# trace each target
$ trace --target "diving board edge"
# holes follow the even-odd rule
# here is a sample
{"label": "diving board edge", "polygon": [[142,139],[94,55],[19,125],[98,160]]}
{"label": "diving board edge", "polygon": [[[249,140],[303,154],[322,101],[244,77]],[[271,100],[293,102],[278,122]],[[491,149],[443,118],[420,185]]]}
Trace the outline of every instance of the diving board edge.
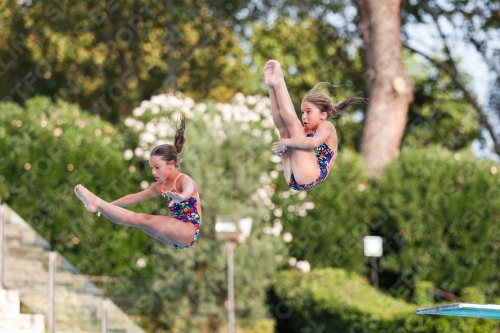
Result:
{"label": "diving board edge", "polygon": [[481,318],[500,319],[500,305],[483,304],[463,303],[453,303],[451,304],[441,305],[422,308],[417,309],[416,312],[418,314],[433,315],[446,315],[451,316],[472,317]]}

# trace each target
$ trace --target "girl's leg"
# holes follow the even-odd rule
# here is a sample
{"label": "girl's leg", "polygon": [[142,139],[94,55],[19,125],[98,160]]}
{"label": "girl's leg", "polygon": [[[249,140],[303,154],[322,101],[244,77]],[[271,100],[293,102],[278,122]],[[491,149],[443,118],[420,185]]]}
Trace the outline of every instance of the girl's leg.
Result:
{"label": "girl's leg", "polygon": [[[274,123],[279,133],[280,139],[291,138],[287,127],[281,116],[280,108],[278,102],[275,90],[273,79],[273,60],[269,60],[264,67],[264,75],[266,84],[268,85],[272,115]],[[286,181],[289,183],[291,175],[291,160],[289,152],[287,152],[281,155],[282,160],[283,170]]]}
{"label": "girl's leg", "polygon": [[269,82],[272,86],[276,95],[276,98],[281,117],[289,132],[291,137],[305,136],[304,128],[300,120],[297,116],[285,83],[281,67],[278,61],[274,60],[270,60],[270,68],[268,71],[268,75],[270,74]]}
{"label": "girl's leg", "polygon": [[270,88],[269,91],[271,106],[272,115],[274,123],[279,132],[280,136],[281,139],[290,137],[290,135],[287,127],[281,116],[281,114],[276,94],[274,88]]}
{"label": "girl's leg", "polygon": [[[281,117],[279,106],[277,99],[275,90],[270,87],[269,94],[270,94],[271,106],[272,114],[275,125],[279,131],[280,139],[290,138],[290,134],[286,125]],[[288,184],[290,181],[291,176],[292,172],[292,169],[290,149],[288,151],[281,155],[284,176]]]}
{"label": "girl's leg", "polygon": [[[269,84],[273,86],[281,118],[285,124],[291,138],[306,136],[302,123],[298,118],[286,86],[280,64],[275,60],[270,60],[271,64],[269,71],[270,72]],[[315,153],[313,149],[295,149],[291,148],[282,155],[288,159],[286,163],[290,171],[289,176],[285,172],[285,177],[288,183],[289,183],[292,172],[296,181],[300,184],[307,184],[317,179],[320,173],[319,167],[318,167]],[[283,159],[284,170],[288,170],[285,167],[285,160]]]}
{"label": "girl's leg", "polygon": [[81,185],[75,186],[75,192],[79,199],[84,203],[87,210],[94,212],[99,211],[114,223],[132,226],[139,228],[152,237],[172,247],[173,244],[186,245],[190,243],[193,237],[195,232],[192,224],[180,221],[176,219],[166,216],[160,216],[136,213],[130,211],[106,202]]}
{"label": "girl's leg", "polygon": [[268,85],[272,115],[274,123],[279,132],[281,138],[289,138],[290,136],[287,126],[283,120],[281,116],[280,105],[279,107],[278,101],[275,90],[277,83],[273,81],[273,73],[274,75],[273,64],[274,60],[269,60],[264,67],[264,75],[266,84]]}

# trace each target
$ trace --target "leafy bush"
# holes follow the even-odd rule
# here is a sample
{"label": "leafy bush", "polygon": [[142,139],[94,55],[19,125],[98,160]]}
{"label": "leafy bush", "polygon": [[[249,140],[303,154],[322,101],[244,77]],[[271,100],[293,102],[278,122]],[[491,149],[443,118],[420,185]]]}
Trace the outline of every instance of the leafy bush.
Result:
{"label": "leafy bush", "polygon": [[372,333],[383,332],[424,332],[428,333],[439,332],[493,332],[498,326],[497,320],[454,317],[416,315],[416,306],[394,298],[374,289],[368,282],[354,273],[350,273],[340,269],[325,268],[312,271],[306,274],[295,270],[282,271],[274,278],[274,296],[273,303],[277,325],[277,331],[290,333],[297,332],[368,332]]}
{"label": "leafy bush", "polygon": [[250,327],[243,330],[243,333],[274,333],[275,331],[275,321],[272,319],[264,319],[256,324],[254,327]]}
{"label": "leafy bush", "polygon": [[[267,98],[248,97],[238,94],[231,103],[196,103],[180,94],[155,95],[150,101],[145,101],[124,121],[122,131],[137,139],[129,141],[135,145],[126,147],[125,154],[135,166],[149,177],[150,172],[147,160],[151,148],[158,144],[172,142],[176,124],[182,111],[186,114],[186,140],[185,149],[180,155],[181,161],[179,170],[188,174],[196,181],[200,192],[203,220],[199,239],[192,248],[182,251],[156,245],[152,247],[152,260],[155,264],[151,288],[156,297],[144,296],[141,311],[154,315],[154,320],[149,319],[148,325],[153,330],[162,328],[177,332],[188,331],[202,331],[202,327],[219,327],[225,325],[227,311],[224,305],[227,298],[227,272],[224,242],[216,240],[214,224],[217,215],[234,215],[253,218],[252,235],[242,244],[238,243],[235,250],[235,302],[238,325],[252,327],[256,321],[265,318],[267,314],[265,290],[270,286],[270,279],[281,264],[275,257],[285,255],[284,245],[281,239],[263,232],[269,225],[270,197],[274,191],[270,186],[268,177],[264,177],[274,164],[271,160],[271,142],[275,134]],[[160,211],[166,212],[164,204]]]}
{"label": "leafy bush", "polygon": [[386,239],[384,253],[380,261],[382,272],[389,282],[388,276],[394,274],[399,277],[397,281],[386,285],[394,295],[408,298],[416,281],[431,281],[437,288],[457,294],[465,287],[474,286],[486,293],[489,301],[494,300],[500,292],[498,286],[500,259],[500,212],[499,169],[493,161],[477,159],[467,151],[452,152],[436,147],[423,150],[404,150],[398,161],[387,166],[382,176],[372,181],[368,187],[367,206],[362,208],[367,212],[371,221],[381,221],[372,227],[372,232],[382,235]]}
{"label": "leafy bush", "polygon": [[81,270],[89,275],[102,274],[120,276],[134,276],[135,259],[149,241],[148,237],[138,230],[130,229],[126,230],[88,213],[73,192],[75,184],[81,183],[94,191],[98,189],[100,196],[107,200],[138,187],[138,182],[128,170],[128,166],[120,151],[124,144],[124,138],[113,126],[96,116],[92,116],[73,105],[63,102],[52,103],[49,98],[38,97],[28,100],[24,107],[8,102],[0,103],[0,178],[1,198],[35,228],[57,250],[61,252]]}
{"label": "leafy bush", "polygon": [[276,195],[273,195],[275,223],[283,225],[284,231],[291,234],[292,239],[288,246],[290,256],[299,260],[307,260],[314,268],[327,267],[341,267],[361,273],[365,271],[365,257],[363,253],[362,237],[369,234],[370,221],[365,211],[366,201],[364,193],[368,180],[368,174],[363,164],[361,156],[349,150],[343,150],[337,158],[331,173],[325,181],[310,190],[299,192],[290,189],[281,174],[279,178],[273,181],[277,188]]}
{"label": "leafy bush", "polygon": [[[428,281],[439,289],[459,295],[464,288],[474,286],[486,294],[487,301],[494,302],[500,293],[498,282],[500,261],[500,213],[499,168],[493,161],[477,159],[471,153],[464,151],[451,152],[444,148],[434,146],[424,149],[404,149],[398,159],[387,166],[380,177],[372,179],[367,178],[359,156],[341,151],[331,173],[323,183],[304,194],[312,208],[302,214],[287,213],[280,217],[284,230],[292,235],[293,239],[289,244],[290,255],[299,260],[308,260],[312,268],[331,267],[340,267],[363,274],[369,275],[369,261],[363,254],[363,236],[378,235],[384,237],[384,254],[379,260],[380,280],[381,288],[407,301],[412,301],[415,285],[421,281]],[[283,194],[273,196],[273,202],[285,212],[300,203],[295,195],[284,198]],[[276,186],[287,186],[280,179]]]}
{"label": "leafy bush", "polygon": [[[61,102],[53,103],[47,98],[28,99],[25,108],[12,103],[0,103],[0,186],[2,198],[85,274],[114,276],[116,283],[109,285],[110,297],[126,300],[128,313],[139,315],[144,326],[156,332],[183,332],[202,331],[204,326],[216,331],[226,323],[227,272],[224,242],[215,239],[214,223],[216,215],[235,215],[253,218],[252,235],[242,244],[238,243],[235,250],[235,275],[236,313],[238,326],[256,330],[255,323],[267,317],[265,290],[269,287],[271,277],[282,263],[276,260],[286,254],[282,240],[264,231],[269,228],[271,197],[274,190],[266,173],[275,164],[271,160],[271,142],[275,134],[267,98],[238,96],[232,103],[197,103],[180,95],[160,95],[142,103],[117,131],[113,126],[81,111],[76,106]],[[182,153],[180,171],[188,174],[198,183],[204,220],[196,245],[187,250],[173,250],[151,238],[137,228],[118,225],[88,212],[73,193],[74,186],[80,182],[107,201],[148,187],[153,180],[147,159],[152,146],[172,140],[180,110],[187,114],[186,145]],[[134,211],[156,214],[168,214],[166,204],[159,197],[129,208]],[[140,257],[147,266],[137,264]]]}

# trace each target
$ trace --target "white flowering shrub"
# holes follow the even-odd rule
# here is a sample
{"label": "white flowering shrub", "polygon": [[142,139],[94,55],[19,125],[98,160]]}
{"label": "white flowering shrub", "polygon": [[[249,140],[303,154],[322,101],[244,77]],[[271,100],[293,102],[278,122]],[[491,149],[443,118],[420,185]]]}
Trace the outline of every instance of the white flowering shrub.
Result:
{"label": "white flowering shrub", "polygon": [[[135,132],[138,137],[138,141],[135,148],[126,150],[124,156],[128,160],[134,156],[145,159],[149,159],[149,152],[154,146],[166,143],[172,143],[177,123],[181,113],[185,114],[187,121],[187,134],[186,151],[180,155],[184,165],[191,160],[193,164],[185,167],[190,170],[191,166],[196,169],[197,157],[192,155],[204,155],[211,150],[207,148],[208,144],[213,146],[225,144],[220,153],[232,156],[238,156],[242,150],[248,153],[232,162],[240,163],[239,170],[242,177],[257,177],[249,172],[249,165],[255,165],[257,161],[266,161],[256,168],[258,175],[258,181],[252,180],[255,190],[250,196],[252,204],[263,204],[268,210],[263,216],[264,221],[271,221],[272,225],[262,228],[265,233],[279,236],[281,222],[273,217],[282,217],[276,215],[276,208],[271,198],[275,193],[276,183],[280,181],[284,182],[282,171],[281,158],[271,153],[272,142],[278,140],[278,135],[272,118],[269,98],[258,96],[245,96],[241,93],[236,94],[232,103],[197,103],[179,93],[173,94],[166,94],[154,96],[148,101],[144,101],[133,111],[133,115],[125,119],[124,124],[131,132]],[[306,216],[308,210],[313,208],[314,204],[308,202],[297,207],[295,214],[299,216]],[[282,195],[293,195],[298,194],[301,200],[305,199],[306,193],[288,189]],[[193,145],[202,144],[203,150],[193,154]],[[216,169],[217,165],[204,165],[204,167]],[[249,145],[259,149],[248,150]],[[240,138],[241,146],[237,146]],[[209,187],[206,192],[212,191]],[[212,154],[217,153],[213,149]]]}
{"label": "white flowering shrub", "polygon": [[[203,220],[199,239],[192,248],[183,251],[173,250],[155,242],[150,260],[157,264],[152,291],[161,295],[161,307],[154,310],[164,312],[174,332],[187,323],[193,327],[202,327],[209,316],[215,316],[217,322],[226,322],[225,300],[227,296],[226,261],[223,241],[216,240],[214,227],[216,215],[228,215],[253,218],[252,232],[244,243],[238,243],[235,250],[236,310],[239,325],[254,325],[256,319],[263,319],[267,314],[265,303],[266,291],[270,286],[271,278],[279,267],[285,264],[286,251],[284,242],[277,232],[269,232],[275,223],[271,217],[276,208],[272,201],[276,186],[274,182],[279,178],[283,178],[280,172],[281,161],[272,152],[272,142],[277,140],[277,133],[272,119],[269,99],[265,97],[236,95],[232,103],[196,102],[180,93],[153,96],[150,100],[144,101],[123,121],[122,130],[127,136],[127,142],[122,155],[144,179],[141,187],[145,188],[154,181],[148,164],[149,154],[153,147],[166,143],[173,143],[176,127],[183,112],[186,117],[186,142],[180,156],[180,171],[189,175],[197,184],[200,194]],[[167,205],[160,200],[151,203],[152,211],[167,215]],[[141,311],[147,313],[151,299],[144,295],[144,300],[138,303],[145,304]],[[187,286],[181,281],[192,281]]]}
{"label": "white flowering shrub", "polygon": [[[255,202],[264,202],[268,208],[272,209],[272,203],[269,197],[275,193],[270,185],[273,178],[277,178],[278,174],[275,166],[281,164],[280,158],[272,154],[271,149],[272,142],[277,139],[276,132],[271,114],[269,99],[265,97],[236,94],[233,103],[195,103],[191,98],[185,97],[180,93],[153,96],[150,101],[144,101],[133,111],[133,115],[124,119],[124,124],[128,130],[136,135],[137,139],[134,147],[125,150],[124,159],[130,160],[134,157],[147,161],[152,148],[158,145],[166,143],[172,144],[178,122],[182,112],[187,118],[185,151],[180,155],[182,163],[181,169],[193,171],[202,167],[200,160],[210,154],[215,158],[216,151],[211,151],[210,147],[219,147],[223,154],[234,157],[241,154],[241,158],[232,162],[240,164],[239,170],[245,173],[249,164],[255,164],[256,159],[268,161],[261,167],[258,180],[260,184],[250,198]],[[209,169],[211,165],[203,165],[203,168]],[[236,146],[241,138],[241,147]],[[250,150],[248,146],[259,149]],[[246,152],[245,156],[238,152]],[[252,184],[257,185],[252,178]],[[247,177],[254,177],[251,173]],[[214,169],[218,166],[213,164]]]}
{"label": "white flowering shrub", "polygon": [[[55,250],[59,251],[82,272],[89,275],[124,276],[135,277],[137,272],[132,269],[137,252],[143,252],[143,246],[149,242],[149,237],[138,229],[124,228],[89,213],[74,192],[75,185],[81,183],[105,200],[113,200],[137,188],[135,175],[129,172],[129,163],[121,156],[127,139],[111,124],[82,110],[78,106],[64,102],[52,102],[48,97],[34,97],[21,106],[10,102],[0,102],[0,201],[7,204],[32,226]],[[128,247],[124,239],[135,245]]]}

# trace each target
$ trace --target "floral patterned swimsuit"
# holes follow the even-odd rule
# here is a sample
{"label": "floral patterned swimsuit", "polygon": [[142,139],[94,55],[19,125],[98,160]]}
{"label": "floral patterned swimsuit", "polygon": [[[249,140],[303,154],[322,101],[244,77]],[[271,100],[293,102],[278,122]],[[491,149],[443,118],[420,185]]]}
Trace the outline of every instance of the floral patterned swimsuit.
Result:
{"label": "floral patterned swimsuit", "polygon": [[[291,188],[298,191],[307,190],[317,185],[323,181],[328,176],[329,172],[328,168],[330,163],[332,159],[335,154],[332,148],[327,142],[323,142],[320,146],[315,148],[315,153],[317,161],[317,164],[320,170],[320,174],[316,180],[310,183],[306,184],[298,184],[294,177],[293,172],[292,172],[289,185]],[[307,137],[313,137],[316,131],[314,130],[307,133]]]}
{"label": "floral patterned swimsuit", "polygon": [[[175,203],[169,208],[171,213],[171,217],[187,223],[192,223],[195,230],[195,233],[193,238],[189,245],[180,245],[174,244],[174,249],[182,249],[191,247],[195,242],[198,238],[199,234],[199,230],[201,225],[201,216],[199,208],[199,195],[197,195],[178,203]],[[172,200],[172,198],[165,193],[168,192],[163,189],[163,181],[161,187],[161,195],[169,205]],[[174,184],[171,191],[175,193],[182,193],[176,189],[176,182],[179,177],[183,175],[182,173],[174,180]]]}

